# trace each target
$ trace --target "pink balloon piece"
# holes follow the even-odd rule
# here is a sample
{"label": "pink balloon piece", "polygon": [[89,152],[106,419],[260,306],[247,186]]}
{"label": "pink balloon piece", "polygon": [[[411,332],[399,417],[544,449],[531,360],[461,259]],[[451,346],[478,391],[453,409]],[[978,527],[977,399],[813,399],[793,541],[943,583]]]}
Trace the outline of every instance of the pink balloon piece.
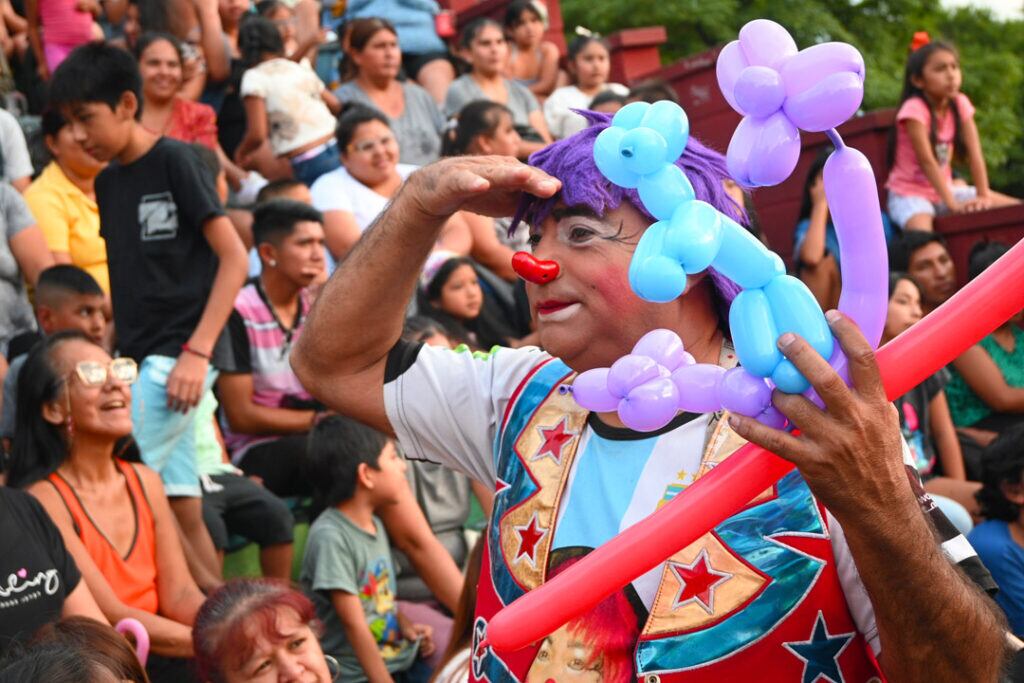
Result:
{"label": "pink balloon piece", "polygon": [[127,617],[120,620],[114,627],[117,632],[123,635],[131,634],[134,640],[136,655],[141,665],[145,667],[147,661],[150,648],[150,639],[147,631],[143,624],[134,618]]}

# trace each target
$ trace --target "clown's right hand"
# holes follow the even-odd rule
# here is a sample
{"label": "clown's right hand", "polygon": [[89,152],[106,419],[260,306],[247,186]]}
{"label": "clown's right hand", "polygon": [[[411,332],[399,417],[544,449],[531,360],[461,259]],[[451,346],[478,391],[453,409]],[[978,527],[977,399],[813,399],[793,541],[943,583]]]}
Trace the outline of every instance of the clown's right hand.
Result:
{"label": "clown's right hand", "polygon": [[396,201],[408,202],[426,217],[444,220],[461,209],[492,217],[505,217],[514,215],[522,192],[526,192],[541,197],[551,197],[561,188],[560,181],[540,170],[527,165],[511,157],[495,156],[465,156],[444,159],[424,167],[412,174]]}

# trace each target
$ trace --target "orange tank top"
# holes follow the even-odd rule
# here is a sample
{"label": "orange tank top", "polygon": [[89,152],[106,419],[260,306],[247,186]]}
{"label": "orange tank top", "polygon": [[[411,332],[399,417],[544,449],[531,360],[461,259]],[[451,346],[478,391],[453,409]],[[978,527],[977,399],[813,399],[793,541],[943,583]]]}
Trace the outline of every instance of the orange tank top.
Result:
{"label": "orange tank top", "polygon": [[124,476],[135,515],[135,535],[128,552],[123,558],[102,532],[95,525],[82,503],[66,480],[56,472],[49,475],[48,479],[61,496],[72,517],[76,531],[90,556],[106,579],[116,595],[124,604],[154,614],[158,611],[158,595],[156,586],[157,572],[155,545],[155,525],[152,511],[137,473],[131,465],[121,459],[115,459],[115,464]]}

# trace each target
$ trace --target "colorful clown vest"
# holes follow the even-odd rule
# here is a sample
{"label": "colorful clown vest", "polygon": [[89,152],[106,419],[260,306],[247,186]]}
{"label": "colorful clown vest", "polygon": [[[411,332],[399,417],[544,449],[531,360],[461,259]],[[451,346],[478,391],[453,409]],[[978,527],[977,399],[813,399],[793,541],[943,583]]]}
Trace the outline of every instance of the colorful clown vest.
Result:
{"label": "colorful clown vest", "polygon": [[[784,681],[845,683],[879,681],[879,672],[864,637],[857,632],[837,575],[823,507],[816,502],[802,478],[795,471],[751,501],[746,508],[665,562],[659,588],[635,648],[636,680],[640,683],[680,681]],[[484,551],[475,622],[470,680],[497,683],[525,681],[539,645],[512,654],[480,647],[489,617],[546,579],[556,516],[588,415],[564,388],[575,377],[570,369],[555,358],[535,368],[517,387],[496,436],[494,451],[498,486]],[[709,428],[698,478],[743,445],[743,441],[718,418]],[[537,457],[541,450],[552,446],[540,430],[564,424],[558,457]]]}

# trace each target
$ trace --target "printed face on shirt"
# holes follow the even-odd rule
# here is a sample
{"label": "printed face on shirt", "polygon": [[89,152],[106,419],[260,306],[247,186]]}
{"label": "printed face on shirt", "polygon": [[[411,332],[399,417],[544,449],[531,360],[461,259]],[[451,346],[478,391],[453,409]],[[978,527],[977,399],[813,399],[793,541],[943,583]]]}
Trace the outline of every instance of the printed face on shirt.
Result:
{"label": "printed face on shirt", "polygon": [[437,304],[442,310],[461,320],[472,320],[478,316],[482,307],[483,297],[476,273],[470,264],[463,264],[452,271],[441,290],[440,298]]}
{"label": "printed face on shirt", "polygon": [[958,58],[953,52],[943,49],[937,49],[928,58],[924,65],[921,75],[912,77],[913,84],[922,90],[934,100],[938,100],[955,97],[959,93],[962,82],[962,77]]}
{"label": "printed face on shirt", "polygon": [[[133,426],[131,412],[131,387],[118,380],[110,370],[111,357],[97,345],[79,340],[70,340],[56,347],[53,356],[54,367],[64,379],[64,389],[55,401],[55,405],[46,407],[48,419],[66,424],[69,412],[73,435],[115,440],[131,434]],[[76,366],[82,362],[94,363],[108,369],[105,380],[99,387],[84,383],[76,371]]]}
{"label": "printed face on shirt", "polygon": [[253,653],[247,660],[237,665],[226,665],[223,669],[225,683],[278,683],[282,681],[293,681],[307,683],[329,683],[331,676],[323,653],[316,635],[308,625],[301,622],[293,611],[287,608],[279,610],[275,631],[282,637],[271,639],[252,628]]}
{"label": "printed face on shirt", "polygon": [[372,78],[393,78],[397,77],[401,64],[401,53],[399,48],[397,36],[389,30],[381,29],[374,33],[367,42],[362,50],[352,50],[352,59],[359,69],[361,75]]}
{"label": "printed face on shirt", "polygon": [[357,180],[371,188],[379,185],[396,176],[399,153],[398,143],[391,129],[381,121],[374,120],[363,123],[356,127],[351,141],[342,153],[342,160],[346,169]]}
{"label": "printed face on shirt", "polygon": [[133,92],[124,92],[116,107],[112,108],[104,102],[83,102],[68,106],[61,112],[67,121],[74,140],[81,145],[85,152],[101,162],[108,162],[122,152],[129,142],[135,122],[134,118],[138,103]]}
{"label": "printed face on shirt", "polygon": [[921,288],[923,305],[928,308],[933,308],[943,303],[957,291],[955,266],[947,249],[940,242],[931,242],[915,250],[911,255],[909,261],[908,272],[919,284]]}
{"label": "printed face on shirt", "polygon": [[883,336],[887,339],[895,338],[922,318],[920,294],[917,286],[912,282],[904,278],[898,281],[889,300],[887,315]]}
{"label": "printed face on shirt", "polygon": [[628,282],[628,270],[633,251],[650,222],[627,201],[617,208],[598,217],[585,207],[556,207],[540,226],[531,226],[530,237],[534,255],[540,260],[553,260],[559,264],[559,275],[552,281],[541,285],[526,283],[526,290],[543,347],[579,372],[598,367],[607,367],[630,350],[641,336],[652,329],[663,328],[675,330],[687,341],[688,333],[701,334],[694,319],[688,319],[691,303],[709,295],[710,281],[702,274],[688,278],[686,295],[671,304],[657,304],[642,300],[632,292]]}
{"label": "printed face on shirt", "polygon": [[584,89],[599,87],[607,82],[610,69],[609,56],[608,50],[598,41],[589,41],[585,47],[577,54],[571,64],[575,73],[580,87]]}
{"label": "printed face on shirt", "polygon": [[155,40],[146,47],[139,57],[139,68],[143,83],[143,91],[147,99],[162,102],[168,101],[176,95],[182,83],[182,65],[178,52],[168,40]]}
{"label": "printed face on shirt", "polygon": [[593,652],[593,647],[577,634],[570,632],[568,626],[564,625],[544,639],[527,674],[526,683],[548,683],[552,681],[559,683],[600,683],[602,679],[602,659]]}

